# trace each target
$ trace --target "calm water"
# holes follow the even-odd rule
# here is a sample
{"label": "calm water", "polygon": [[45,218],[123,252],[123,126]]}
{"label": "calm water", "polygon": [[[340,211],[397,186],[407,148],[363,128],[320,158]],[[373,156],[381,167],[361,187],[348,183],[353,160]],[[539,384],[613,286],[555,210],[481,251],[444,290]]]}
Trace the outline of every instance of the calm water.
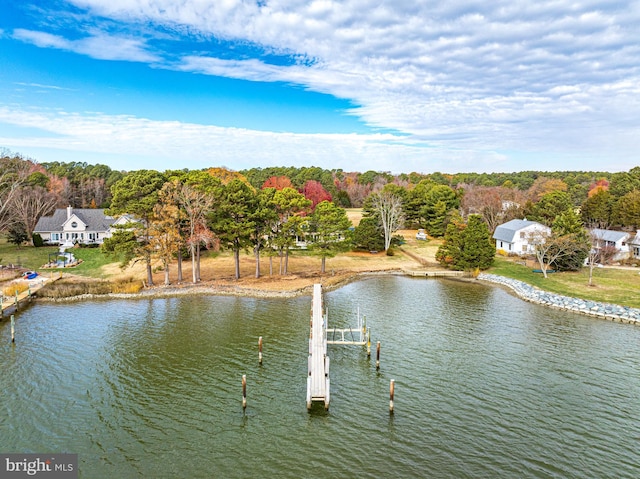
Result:
{"label": "calm water", "polygon": [[[353,477],[504,478],[640,478],[640,328],[538,307],[522,301],[499,289],[488,285],[384,276],[356,283],[325,295],[331,324],[340,328],[354,323],[358,305],[371,327],[373,340],[382,342],[380,373],[361,347],[330,345],[332,394],[330,411],[307,412],[305,402],[310,297],[282,300],[206,297],[35,305],[17,318],[17,345],[11,346],[8,320],[0,323],[0,452],[78,452],[82,478],[237,478],[248,477],[333,478]],[[396,379],[395,416],[388,415],[389,379]],[[241,375],[248,375],[248,407],[244,414],[241,405]],[[264,336],[264,366],[257,365],[257,337]]]}

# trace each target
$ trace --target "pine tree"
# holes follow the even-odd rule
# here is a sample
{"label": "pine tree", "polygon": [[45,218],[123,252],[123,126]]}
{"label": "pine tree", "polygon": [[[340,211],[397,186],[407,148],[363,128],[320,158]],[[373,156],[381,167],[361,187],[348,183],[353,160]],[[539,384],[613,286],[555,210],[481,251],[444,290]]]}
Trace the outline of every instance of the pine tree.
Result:
{"label": "pine tree", "polygon": [[453,218],[447,227],[443,244],[437,251],[436,258],[441,264],[455,270],[487,269],[492,265],[495,255],[495,246],[492,240],[488,227],[479,215],[469,215],[467,224],[464,224],[459,216]]}

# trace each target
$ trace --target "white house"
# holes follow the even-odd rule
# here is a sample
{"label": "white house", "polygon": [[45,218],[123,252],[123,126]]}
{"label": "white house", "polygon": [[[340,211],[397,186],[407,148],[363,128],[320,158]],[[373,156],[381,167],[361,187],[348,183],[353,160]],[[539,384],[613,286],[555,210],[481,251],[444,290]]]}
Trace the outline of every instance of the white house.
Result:
{"label": "white house", "polygon": [[629,247],[631,254],[632,258],[640,259],[640,230],[637,230],[635,236],[631,237],[628,242]]}
{"label": "white house", "polygon": [[534,247],[531,243],[531,238],[534,233],[551,234],[551,228],[534,221],[514,219],[497,227],[492,237],[496,240],[496,249],[520,255],[534,254]]}
{"label": "white house", "polygon": [[129,221],[127,217],[122,217],[117,220],[113,217],[104,214],[105,209],[76,209],[69,206],[67,208],[57,209],[52,216],[44,216],[39,219],[33,232],[41,236],[45,244],[57,244],[71,246],[77,243],[90,244],[101,244],[105,238],[110,237],[112,233],[112,226]]}
{"label": "white house", "polygon": [[633,233],[595,228],[589,231],[594,242],[594,248],[598,249],[606,247],[615,248],[616,252],[611,260],[618,261],[629,258],[633,256],[640,259],[640,231],[638,231],[634,237]]}

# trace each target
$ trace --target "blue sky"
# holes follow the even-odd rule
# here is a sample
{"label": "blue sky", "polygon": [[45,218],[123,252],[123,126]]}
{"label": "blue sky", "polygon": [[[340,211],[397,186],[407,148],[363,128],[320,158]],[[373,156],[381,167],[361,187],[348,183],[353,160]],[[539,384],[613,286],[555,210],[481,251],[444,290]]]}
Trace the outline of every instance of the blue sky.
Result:
{"label": "blue sky", "polygon": [[272,166],[317,166],[348,171],[431,172],[506,172],[526,170],[572,170],[625,171],[640,164],[640,1],[472,0],[444,2],[440,0],[253,0],[0,0],[0,147],[40,161],[86,161],[124,170],[225,167],[236,169]]}

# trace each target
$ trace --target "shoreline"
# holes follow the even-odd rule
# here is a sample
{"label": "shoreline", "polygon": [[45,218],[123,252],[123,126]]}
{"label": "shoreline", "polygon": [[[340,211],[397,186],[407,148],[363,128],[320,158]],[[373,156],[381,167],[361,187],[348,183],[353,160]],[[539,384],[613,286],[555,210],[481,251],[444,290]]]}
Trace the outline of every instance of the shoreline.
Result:
{"label": "shoreline", "polygon": [[[391,275],[414,276],[406,271],[398,269],[388,270],[340,273],[336,276],[320,277],[315,280],[297,279],[308,284],[288,289],[272,289],[212,281],[195,284],[189,283],[170,285],[156,285],[136,293],[86,294],[61,298],[48,298],[36,296],[35,301],[62,303],[89,300],[129,299],[148,299],[178,297],[190,295],[209,295],[272,299],[292,298],[312,295],[313,283],[322,283],[324,291],[333,291],[352,282],[366,279],[370,277]],[[640,309],[564,296],[539,289],[522,281],[488,273],[480,273],[476,280],[507,288],[523,300],[545,306],[621,323],[640,325]],[[455,278],[457,280],[472,281],[468,278]]]}

